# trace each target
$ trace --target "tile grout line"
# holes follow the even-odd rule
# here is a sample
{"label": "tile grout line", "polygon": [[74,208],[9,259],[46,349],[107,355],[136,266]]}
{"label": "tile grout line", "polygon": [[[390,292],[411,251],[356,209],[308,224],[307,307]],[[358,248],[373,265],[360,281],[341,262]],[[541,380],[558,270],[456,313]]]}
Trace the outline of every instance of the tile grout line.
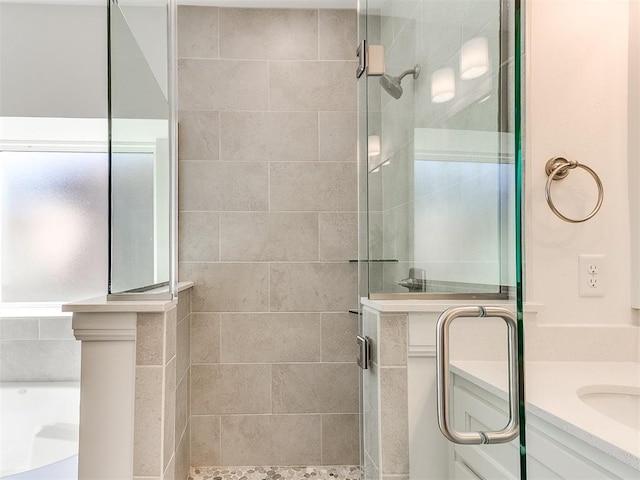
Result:
{"label": "tile grout line", "polygon": [[222,333],[222,315],[219,313],[217,314],[218,324],[219,347],[219,351],[217,364],[222,364],[222,353],[223,347],[222,349],[223,344]]}
{"label": "tile grout line", "polygon": [[324,462],[323,433],[323,414],[320,414],[320,464],[324,466]]}
{"label": "tile grout line", "polygon": [[271,110],[271,61],[267,61],[267,111],[270,112]]}
{"label": "tile grout line", "polygon": [[273,395],[274,385],[273,364],[270,364],[270,387],[269,391],[270,397],[270,416],[274,415]]}
{"label": "tile grout line", "polygon": [[217,20],[217,27],[216,25],[217,30],[216,34],[217,46],[217,58],[220,59],[220,17],[221,15],[220,8],[217,8]]}
{"label": "tile grout line", "polygon": [[321,39],[320,30],[320,9],[316,9],[317,25],[317,43],[316,56],[316,60],[319,61],[320,59],[320,37]]}
{"label": "tile grout line", "polygon": [[220,463],[222,463],[222,444],[223,446],[222,435],[223,431],[222,430],[222,416],[218,414],[218,418],[219,438],[219,454]]}
{"label": "tile grout line", "polygon": [[319,341],[320,343],[319,347],[320,353],[320,363],[326,363],[324,359],[322,344],[323,346],[322,338],[323,340],[323,328],[322,313],[319,313],[318,316],[319,317],[320,335]]}
{"label": "tile grout line", "polygon": [[317,230],[317,261],[320,262],[322,261],[320,252],[321,238],[322,240],[321,223],[320,216],[319,212],[316,212]]}
{"label": "tile grout line", "polygon": [[218,216],[218,257],[217,262],[221,262],[222,258],[221,252],[222,236],[222,227],[221,223],[222,217],[222,212],[217,212]]}
{"label": "tile grout line", "polygon": [[214,111],[217,113],[218,121],[217,135],[218,135],[217,141],[218,155],[218,161],[223,161],[222,154],[222,112],[220,111]]}

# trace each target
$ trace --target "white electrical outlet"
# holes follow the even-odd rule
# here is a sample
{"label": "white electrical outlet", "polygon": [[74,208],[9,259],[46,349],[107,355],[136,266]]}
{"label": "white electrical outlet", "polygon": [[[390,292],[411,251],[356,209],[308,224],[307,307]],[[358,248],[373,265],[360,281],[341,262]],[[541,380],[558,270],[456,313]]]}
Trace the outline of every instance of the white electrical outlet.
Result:
{"label": "white electrical outlet", "polygon": [[579,255],[579,295],[583,297],[600,297],[605,295],[605,287],[606,283],[605,278],[604,259],[604,255]]}

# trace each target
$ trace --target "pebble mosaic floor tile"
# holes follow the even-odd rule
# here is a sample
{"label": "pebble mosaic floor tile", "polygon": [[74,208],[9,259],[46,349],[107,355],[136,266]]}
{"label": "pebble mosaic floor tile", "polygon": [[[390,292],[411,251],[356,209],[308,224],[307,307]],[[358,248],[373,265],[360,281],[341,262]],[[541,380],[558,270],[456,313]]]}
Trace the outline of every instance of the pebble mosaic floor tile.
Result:
{"label": "pebble mosaic floor tile", "polygon": [[188,480],[361,480],[361,471],[359,467],[355,466],[313,467],[270,467],[258,466],[256,467],[195,467],[191,469]]}

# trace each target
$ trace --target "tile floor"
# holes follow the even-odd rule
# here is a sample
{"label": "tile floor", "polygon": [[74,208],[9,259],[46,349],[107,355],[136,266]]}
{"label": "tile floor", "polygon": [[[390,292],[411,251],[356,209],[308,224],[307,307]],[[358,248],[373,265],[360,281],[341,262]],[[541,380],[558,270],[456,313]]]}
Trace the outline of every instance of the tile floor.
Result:
{"label": "tile floor", "polygon": [[359,466],[343,466],[301,467],[271,467],[257,466],[255,467],[195,467],[191,469],[188,480],[360,480],[361,476],[361,471]]}

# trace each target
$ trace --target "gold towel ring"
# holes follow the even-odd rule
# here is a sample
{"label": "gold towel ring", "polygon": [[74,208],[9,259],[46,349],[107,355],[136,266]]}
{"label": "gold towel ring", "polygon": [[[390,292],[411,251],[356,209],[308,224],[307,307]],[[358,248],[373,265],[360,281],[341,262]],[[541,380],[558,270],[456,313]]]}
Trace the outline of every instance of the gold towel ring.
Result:
{"label": "gold towel ring", "polygon": [[[567,222],[574,223],[579,223],[587,221],[597,214],[603,204],[604,191],[602,183],[600,179],[594,170],[573,160],[568,160],[562,157],[555,157],[546,162],[545,171],[548,176],[545,191],[545,197],[548,204],[551,209],[558,217]],[[564,178],[569,174],[570,170],[577,168],[581,168],[588,172],[593,178],[596,183],[598,190],[598,197],[596,205],[592,211],[585,218],[579,219],[572,219],[567,217],[558,211],[553,202],[551,196],[551,185],[554,180],[560,180]]]}

